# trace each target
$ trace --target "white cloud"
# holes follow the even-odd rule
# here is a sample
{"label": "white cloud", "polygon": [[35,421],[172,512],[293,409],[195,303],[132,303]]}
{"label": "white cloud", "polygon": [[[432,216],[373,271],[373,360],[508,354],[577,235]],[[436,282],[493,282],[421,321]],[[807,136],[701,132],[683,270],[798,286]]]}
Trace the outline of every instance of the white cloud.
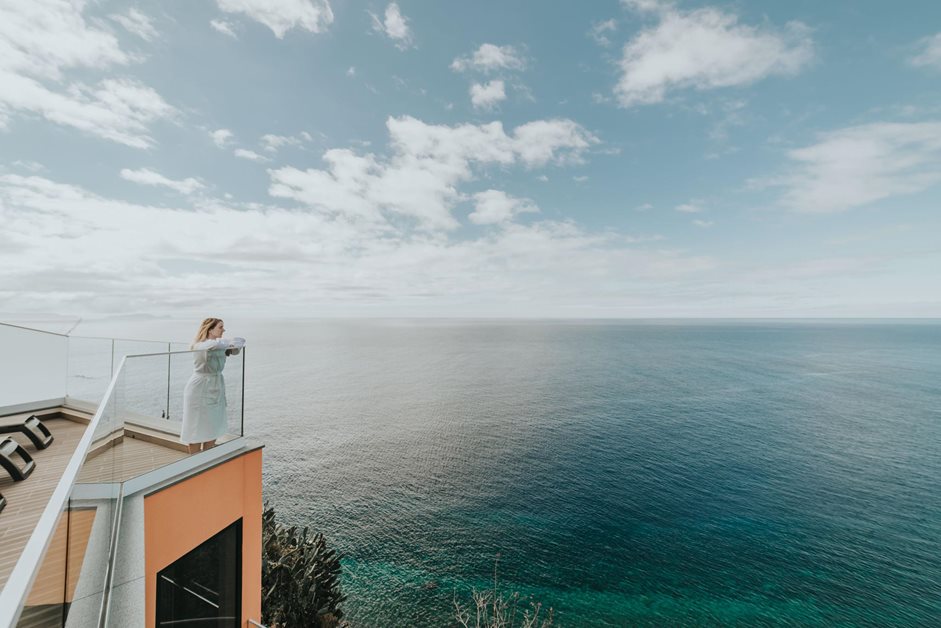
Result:
{"label": "white cloud", "polygon": [[206,187],[197,179],[191,177],[181,180],[176,180],[170,179],[152,170],[148,169],[131,170],[125,168],[120,171],[120,176],[124,179],[138,184],[154,186],[163,186],[175,190],[181,194],[188,195]]}
{"label": "white cloud", "polygon": [[225,148],[230,143],[234,136],[234,134],[229,129],[218,129],[209,133],[209,134],[215,144],[219,148]]}
{"label": "white cloud", "polygon": [[941,122],[922,122],[918,123],[876,123],[850,127],[823,134],[816,144],[790,151],[788,155],[795,164],[795,168],[790,174],[762,183],[785,186],[784,204],[795,211],[821,213],[844,211],[895,196],[920,192],[941,182]]}
{"label": "white cloud", "polygon": [[631,244],[641,243],[656,242],[665,240],[665,237],[659,234],[653,234],[649,235],[628,235],[623,237],[622,240]]}
{"label": "white cloud", "polygon": [[586,175],[578,175],[572,177],[573,181],[580,184],[581,183],[587,182],[590,178]]}
{"label": "white cloud", "polygon": [[273,153],[278,151],[281,147],[288,146],[301,146],[306,142],[312,141],[312,136],[306,132],[302,132],[296,136],[285,136],[273,134],[266,134],[261,137],[261,141],[262,147],[265,151]]}
{"label": "white cloud", "polygon": [[706,220],[696,219],[691,222],[696,226],[702,228],[708,228],[713,226],[715,222]]}
{"label": "white cloud", "polygon": [[356,69],[354,66],[350,66],[346,72],[347,77],[354,77],[356,74]]}
{"label": "white cloud", "polygon": [[536,213],[540,210],[531,199],[523,198],[514,198],[499,190],[490,189],[474,195],[475,210],[467,217],[476,224],[496,224],[508,222],[521,213]]}
{"label": "white cloud", "polygon": [[415,232],[400,222],[374,226],[314,211],[251,203],[224,202],[193,195],[174,207],[158,207],[101,196],[81,187],[34,176],[0,175],[0,300],[16,304],[19,313],[53,311],[78,315],[141,312],[157,315],[204,316],[204,311],[228,311],[237,293],[239,317],[304,316],[317,315],[602,317],[884,315],[937,315],[941,301],[923,292],[938,264],[938,254],[914,256],[909,261],[926,270],[916,276],[892,271],[892,258],[797,255],[772,266],[738,265],[664,246],[662,236],[587,230],[570,221],[536,220],[450,237],[440,233]]}
{"label": "white cloud", "polygon": [[931,37],[926,38],[920,41],[918,45],[921,51],[909,60],[911,64],[917,67],[931,67],[937,69],[941,69],[941,32]]}
{"label": "white cloud", "polygon": [[58,0],[22,0],[18,2],[7,2],[4,11],[4,19],[0,21],[0,44],[4,53],[0,56],[0,68],[7,72],[14,72],[43,79],[60,80],[67,69],[78,67],[101,69],[129,63],[130,57],[120,49],[117,38],[110,31],[90,27],[85,21],[78,7],[69,2]]}
{"label": "white cloud", "polygon": [[526,66],[525,60],[517,49],[512,46],[498,46],[494,44],[484,43],[472,55],[455,58],[450,66],[452,70],[460,72],[471,70],[483,72],[491,72],[499,70],[523,70]]}
{"label": "white cloud", "polygon": [[589,32],[589,34],[596,43],[602,46],[607,47],[613,44],[606,34],[617,30],[617,22],[613,19],[609,19],[607,20],[598,22],[593,24]]}
{"label": "white cloud", "polygon": [[234,156],[243,159],[259,162],[269,161],[270,159],[251,150],[240,148],[233,150]]}
{"label": "white cloud", "polygon": [[273,315],[273,303],[280,315],[304,315],[316,309],[349,307],[374,312],[377,305],[389,312],[459,315],[566,315],[575,312],[594,315],[636,305],[644,308],[662,300],[664,287],[681,280],[696,285],[716,263],[709,258],[638,246],[636,238],[611,232],[590,233],[570,222],[540,221],[525,225],[510,222],[472,238],[449,239],[436,234],[415,233],[399,226],[376,228],[316,212],[292,210],[271,206],[229,204],[201,199],[194,205],[162,208],[103,197],[82,188],[39,177],[0,175],[0,214],[6,246],[0,248],[0,296],[16,301],[21,311],[51,310],[107,313],[145,311],[155,314],[194,314],[222,308],[238,293],[241,314]]}
{"label": "white cloud", "polygon": [[41,115],[50,121],[75,128],[94,135],[136,148],[147,148],[155,144],[148,132],[149,126],[154,121],[171,117],[177,111],[165,102],[156,91],[138,82],[126,79],[106,79],[94,86],[73,83],[65,94],[47,89],[38,82],[26,77],[15,75],[4,75],[0,71],[0,105],[16,110],[30,111]]}
{"label": "white cloud", "polygon": [[21,168],[28,171],[33,173],[45,170],[45,166],[38,162],[30,160],[15,160],[12,165],[16,167]]}
{"label": "white cloud", "polygon": [[[515,130],[516,148],[527,167],[539,166],[554,160],[560,163],[583,163],[582,154],[590,147],[601,142],[598,138],[573,121],[566,119],[552,119],[548,120],[538,120],[522,125]],[[567,148],[563,153],[558,152],[559,147]]]}
{"label": "white cloud", "polygon": [[218,32],[233,38],[237,39],[238,37],[231,23],[224,20],[213,19],[209,22],[211,27]]}
{"label": "white cloud", "polygon": [[628,8],[636,11],[645,12],[663,12],[673,7],[673,2],[669,0],[621,0],[623,5]]}
{"label": "white cloud", "polygon": [[114,14],[109,17],[122,26],[127,31],[149,42],[157,38],[158,34],[153,25],[152,19],[135,8],[131,8],[124,14]]}
{"label": "white cloud", "polygon": [[739,24],[737,16],[709,7],[689,12],[684,12],[656,3],[642,2],[659,11],[659,24],[643,31],[625,45],[620,65],[622,73],[614,92],[623,107],[662,102],[669,90],[694,88],[700,90],[746,85],[772,75],[794,75],[813,59],[813,44],[807,27],[798,22],[791,22],[781,31]]}
{"label": "white cloud", "polygon": [[380,19],[376,14],[369,12],[373,22],[373,29],[384,34],[391,39],[400,50],[404,50],[412,46],[413,40],[413,36],[408,24],[408,20],[403,16],[397,3],[393,2],[386,7],[384,14],[384,19]]}
{"label": "white cloud", "polygon": [[650,203],[644,203],[640,205],[639,205],[634,208],[635,211],[643,212],[651,210],[654,206]]}
{"label": "white cloud", "polygon": [[702,207],[698,202],[693,201],[681,204],[675,207],[675,210],[680,212],[687,213],[698,213],[702,212]]}
{"label": "white cloud", "polygon": [[463,197],[457,186],[473,179],[475,169],[492,165],[510,166],[517,163],[530,168],[551,163],[572,163],[580,161],[582,153],[599,140],[571,120],[541,120],[522,125],[508,135],[499,122],[479,125],[466,124],[455,126],[431,125],[410,117],[387,119],[392,154],[384,159],[373,154],[359,155],[349,149],[330,149],[322,156],[327,168],[302,170],[291,167],[272,170],[270,192],[273,196],[291,199],[330,215],[343,215],[352,220],[385,225],[387,213],[410,217],[425,229],[452,229],[459,226],[451,211]]}
{"label": "white cloud", "polygon": [[18,112],[40,116],[52,122],[133,147],[146,148],[154,144],[148,128],[153,122],[174,116],[177,112],[153,89],[135,80],[124,78],[106,78],[93,85],[85,82],[65,83],[67,72],[81,69],[85,74],[127,64],[133,60],[120,47],[114,35],[106,30],[89,26],[81,14],[82,4],[56,0],[20,0],[6,3],[0,26],[0,123]]}
{"label": "white cloud", "polygon": [[500,80],[494,80],[484,84],[472,84],[469,91],[473,106],[477,109],[491,109],[499,103],[506,99],[504,81]]}
{"label": "white cloud", "polygon": [[229,13],[241,13],[266,26],[279,38],[283,38],[286,32],[294,28],[299,28],[315,33],[322,33],[332,24],[334,16],[328,0],[215,0],[221,11]]}

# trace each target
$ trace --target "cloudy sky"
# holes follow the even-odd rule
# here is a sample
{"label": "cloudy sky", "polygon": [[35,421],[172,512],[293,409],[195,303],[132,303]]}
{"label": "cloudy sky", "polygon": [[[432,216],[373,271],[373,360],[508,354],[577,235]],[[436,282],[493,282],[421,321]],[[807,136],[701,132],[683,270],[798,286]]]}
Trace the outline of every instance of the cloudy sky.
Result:
{"label": "cloudy sky", "polygon": [[582,2],[364,2],[348,0],[171,0],[148,2],[0,0],[0,312],[90,316],[107,314],[301,316],[616,317],[941,316],[941,4],[934,0],[814,0],[717,2],[641,0]]}

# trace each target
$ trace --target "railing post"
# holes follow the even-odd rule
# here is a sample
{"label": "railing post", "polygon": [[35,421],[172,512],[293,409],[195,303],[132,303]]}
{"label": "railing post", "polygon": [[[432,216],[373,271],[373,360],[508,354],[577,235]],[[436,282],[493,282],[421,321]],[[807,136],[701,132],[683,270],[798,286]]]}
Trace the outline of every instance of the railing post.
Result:
{"label": "railing post", "polygon": [[65,393],[66,403],[68,402],[69,394],[69,384],[71,364],[71,337],[66,334],[66,358],[65,381],[64,389]]}
{"label": "railing post", "polygon": [[167,349],[168,353],[167,357],[168,361],[167,370],[167,393],[166,410],[165,415],[167,420],[171,419],[169,410],[170,406],[170,396],[171,374],[171,361],[172,355],[170,354],[171,348],[171,344],[169,341],[167,344]]}
{"label": "railing post", "polygon": [[240,436],[244,437],[244,410],[245,388],[245,370],[246,350],[243,346],[241,352],[242,356],[241,367],[242,365],[241,380],[241,400],[240,409],[241,417]]}

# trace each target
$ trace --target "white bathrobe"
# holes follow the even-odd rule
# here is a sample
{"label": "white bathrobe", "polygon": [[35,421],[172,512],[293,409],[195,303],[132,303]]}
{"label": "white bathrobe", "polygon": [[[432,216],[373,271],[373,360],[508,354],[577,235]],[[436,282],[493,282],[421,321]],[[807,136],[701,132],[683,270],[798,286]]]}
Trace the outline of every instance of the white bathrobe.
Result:
{"label": "white bathrobe", "polygon": [[232,340],[228,339],[205,340],[194,345],[194,372],[184,389],[181,442],[187,444],[204,442],[217,439],[226,433],[227,427],[225,385],[222,373],[226,360],[226,349],[241,349],[245,343],[244,339],[236,338]]}

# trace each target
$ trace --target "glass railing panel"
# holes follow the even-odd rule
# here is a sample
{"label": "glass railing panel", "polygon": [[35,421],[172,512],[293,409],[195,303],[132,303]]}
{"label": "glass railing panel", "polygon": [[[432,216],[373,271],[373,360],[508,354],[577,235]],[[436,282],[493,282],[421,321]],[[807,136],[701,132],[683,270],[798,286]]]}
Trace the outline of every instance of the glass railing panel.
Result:
{"label": "glass railing panel", "polygon": [[95,408],[105,394],[116,366],[113,348],[114,343],[111,339],[75,336],[69,336],[67,396],[70,404],[84,409]]}
{"label": "glass railing panel", "polygon": [[118,404],[119,419],[126,423],[130,422],[138,424],[149,425],[162,423],[167,419],[170,388],[170,355],[166,353],[152,355],[130,356],[125,358]]}
{"label": "glass railing panel", "polygon": [[0,408],[42,401],[63,399],[66,395],[68,340],[65,336],[3,324],[0,324],[0,373]]}
{"label": "glass railing panel", "polygon": [[110,394],[99,409],[100,418],[71,496],[69,559],[70,579],[73,581],[66,626],[97,626],[102,606],[110,549],[114,536],[118,513],[116,505],[124,470],[123,441],[123,426],[118,411],[124,388],[124,374],[123,369],[116,377]]}
{"label": "glass railing panel", "polygon": [[114,372],[125,355],[174,351],[180,351],[188,349],[187,343],[80,336],[70,336],[67,393],[70,404],[85,409],[94,408],[103,395]]}
{"label": "glass railing panel", "polygon": [[55,529],[39,568],[17,623],[17,628],[48,627],[59,627],[64,626],[68,597],[68,584],[66,572],[68,564],[69,514],[66,508],[59,513]]}
{"label": "glass railing panel", "polygon": [[137,355],[168,352],[172,343],[164,341],[136,340],[131,339],[114,339],[115,368],[122,357],[130,355]]}
{"label": "glass railing panel", "polygon": [[229,356],[226,361],[226,365],[223,373],[225,385],[227,406],[227,418],[228,434],[244,436],[243,424],[244,381],[245,353],[246,349],[242,348],[238,354]]}
{"label": "glass railing panel", "polygon": [[[88,552],[95,549],[92,533],[97,529],[100,534],[110,527],[97,520],[100,509],[83,505],[72,505],[70,501],[68,506],[61,512],[54,532],[17,624],[17,628],[27,628],[94,625],[90,620],[97,615],[100,606],[100,593],[103,589],[101,579],[103,565]],[[83,593],[79,583],[83,577],[90,580],[99,594],[83,602]],[[92,613],[80,620],[84,611]],[[110,513],[110,508],[105,507],[103,512]]]}
{"label": "glass railing panel", "polygon": [[181,429],[182,423],[185,386],[194,372],[194,353],[189,351],[174,353],[170,355],[170,388],[169,421],[175,423],[177,432]]}

